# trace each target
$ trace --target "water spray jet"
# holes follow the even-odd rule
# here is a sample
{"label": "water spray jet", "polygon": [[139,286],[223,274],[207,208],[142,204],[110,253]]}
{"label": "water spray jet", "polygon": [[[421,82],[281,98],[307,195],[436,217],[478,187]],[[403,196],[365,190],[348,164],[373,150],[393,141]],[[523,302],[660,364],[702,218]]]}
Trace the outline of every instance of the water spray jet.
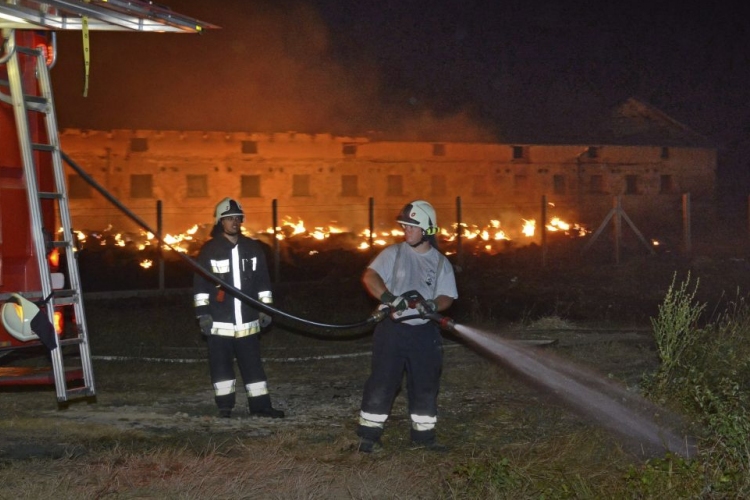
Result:
{"label": "water spray jet", "polygon": [[518,374],[567,403],[579,412],[590,417],[619,435],[627,438],[644,455],[654,455],[671,452],[687,458],[695,454],[695,445],[690,438],[678,435],[671,427],[671,421],[677,419],[648,401],[604,379],[600,376],[576,367],[569,362],[549,355],[544,356],[514,341],[490,335],[476,329],[458,324],[451,318],[435,313],[427,313],[422,316],[439,324],[442,329],[453,332],[474,350],[488,356],[492,361],[503,364]]}

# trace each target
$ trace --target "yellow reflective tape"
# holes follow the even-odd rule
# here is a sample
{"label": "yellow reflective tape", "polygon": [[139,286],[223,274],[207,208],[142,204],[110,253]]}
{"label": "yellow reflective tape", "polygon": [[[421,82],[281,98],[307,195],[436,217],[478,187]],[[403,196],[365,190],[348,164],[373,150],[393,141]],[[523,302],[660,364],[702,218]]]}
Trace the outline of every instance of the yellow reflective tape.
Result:
{"label": "yellow reflective tape", "polygon": [[84,67],[84,83],[83,96],[87,97],[89,77],[90,63],[89,29],[87,16],[82,16],[82,37],[83,45]]}

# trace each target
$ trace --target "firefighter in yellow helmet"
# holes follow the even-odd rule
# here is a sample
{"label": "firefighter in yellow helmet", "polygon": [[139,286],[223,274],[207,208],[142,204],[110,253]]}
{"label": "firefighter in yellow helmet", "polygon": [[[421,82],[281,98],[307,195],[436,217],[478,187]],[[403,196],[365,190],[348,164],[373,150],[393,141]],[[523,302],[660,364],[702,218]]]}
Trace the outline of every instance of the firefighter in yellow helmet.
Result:
{"label": "firefighter in yellow helmet", "polygon": [[[229,418],[236,402],[234,362],[236,358],[247,396],[250,415],[274,418],[284,418],[284,411],[273,408],[267,386],[267,379],[261,360],[259,334],[262,328],[270,325],[271,317],[245,303],[200,273],[196,273],[194,280],[194,302],[196,314],[202,332],[207,338],[211,379],[220,416]],[[211,234],[212,238],[203,245],[197,258],[202,267],[240,291],[266,304],[272,303],[271,283],[265,255],[261,246],[258,242],[241,234],[241,225],[244,220],[244,214],[240,205],[236,200],[225,198],[215,208],[215,224]]]}
{"label": "firefighter in yellow helmet", "polygon": [[439,326],[423,316],[449,308],[458,296],[453,268],[447,258],[438,251],[435,236],[438,229],[434,207],[424,200],[416,200],[403,207],[396,220],[404,229],[404,242],[387,247],[375,257],[363,274],[363,283],[368,292],[390,310],[391,314],[378,324],[374,332],[371,373],[365,385],[357,432],[360,452],[370,453],[380,447],[380,438],[405,371],[407,378],[408,403],[411,422],[411,440],[415,445],[434,450],[443,448],[436,442],[437,400],[442,362],[442,341]]}

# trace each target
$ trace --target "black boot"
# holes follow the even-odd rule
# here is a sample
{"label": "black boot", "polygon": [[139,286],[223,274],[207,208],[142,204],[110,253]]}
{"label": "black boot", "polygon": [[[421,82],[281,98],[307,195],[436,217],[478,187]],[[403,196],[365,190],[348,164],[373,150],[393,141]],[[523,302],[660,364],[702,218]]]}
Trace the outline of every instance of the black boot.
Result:
{"label": "black boot", "polygon": [[379,440],[375,440],[364,437],[360,439],[358,447],[358,451],[362,453],[376,453],[382,450],[382,444]]}
{"label": "black boot", "polygon": [[275,409],[272,407],[268,407],[266,408],[258,409],[254,410],[250,409],[250,415],[252,416],[277,419],[275,418],[285,418],[285,413],[281,410]]}
{"label": "black boot", "polygon": [[270,397],[267,393],[261,396],[251,397],[248,398],[248,406],[250,415],[253,416],[268,418],[284,418],[285,414],[282,410],[274,409],[272,406]]}

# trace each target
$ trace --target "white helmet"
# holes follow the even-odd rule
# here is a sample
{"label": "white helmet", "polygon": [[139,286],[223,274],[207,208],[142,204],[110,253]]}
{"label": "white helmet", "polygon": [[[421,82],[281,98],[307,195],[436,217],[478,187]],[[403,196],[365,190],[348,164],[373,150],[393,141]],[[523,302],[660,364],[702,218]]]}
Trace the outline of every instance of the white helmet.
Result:
{"label": "white helmet", "polygon": [[215,225],[219,223],[222,218],[232,216],[242,216],[244,221],[244,214],[241,205],[235,200],[228,197],[218,203],[215,209]]}
{"label": "white helmet", "polygon": [[431,204],[423,200],[416,200],[405,205],[397,217],[397,221],[401,224],[419,227],[423,230],[425,235],[429,236],[437,234],[438,229],[435,211]]}
{"label": "white helmet", "polygon": [[33,318],[41,311],[35,304],[16,293],[12,293],[12,299],[5,303],[2,307],[2,323],[6,330],[14,337],[19,340],[24,342],[32,340],[36,340],[39,338],[36,333],[32,331],[31,324]]}

